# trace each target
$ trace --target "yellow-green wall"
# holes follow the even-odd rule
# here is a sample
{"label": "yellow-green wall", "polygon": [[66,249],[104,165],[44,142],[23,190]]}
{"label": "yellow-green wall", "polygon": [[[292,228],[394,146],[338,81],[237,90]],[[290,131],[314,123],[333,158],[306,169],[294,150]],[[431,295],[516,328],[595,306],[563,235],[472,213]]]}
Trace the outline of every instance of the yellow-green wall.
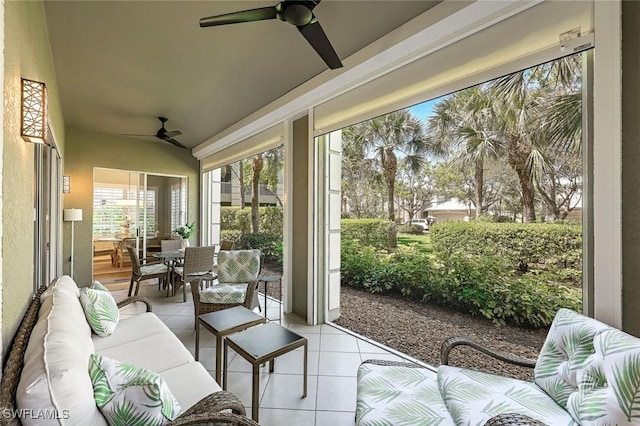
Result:
{"label": "yellow-green wall", "polygon": [[[188,177],[188,221],[199,223],[199,163],[188,150],[180,149],[160,141],[134,139],[95,133],[74,129],[67,129],[66,141],[64,174],[71,177],[71,194],[64,194],[64,208],[79,208],[83,210],[83,221],[75,223],[74,262],[74,277],[79,286],[91,284],[92,270],[92,230],[93,204],[93,167],[109,168],[161,174],[181,175]],[[68,274],[70,261],[70,223],[63,223],[64,243],[64,257],[63,268]],[[191,243],[195,245],[198,240],[196,236],[191,236]]]}
{"label": "yellow-green wall", "polygon": [[20,121],[21,77],[45,82],[48,90],[49,122],[58,147],[64,149],[65,137],[64,126],[49,44],[42,2],[6,1],[4,5],[4,113],[1,172],[2,176],[2,264],[2,346],[4,354],[31,299],[33,286],[33,253],[34,229],[33,214],[34,186],[34,144],[26,143],[20,136]]}

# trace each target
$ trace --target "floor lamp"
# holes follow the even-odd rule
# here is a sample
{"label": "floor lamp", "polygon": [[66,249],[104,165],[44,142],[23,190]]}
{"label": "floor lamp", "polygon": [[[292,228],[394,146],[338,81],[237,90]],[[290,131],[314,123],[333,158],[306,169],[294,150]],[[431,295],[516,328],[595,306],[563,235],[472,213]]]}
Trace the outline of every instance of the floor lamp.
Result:
{"label": "floor lamp", "polygon": [[77,221],[82,221],[82,209],[75,209],[64,209],[63,214],[63,220],[67,222],[71,222],[71,248],[70,271],[70,275],[73,279],[74,275],[74,223]]}

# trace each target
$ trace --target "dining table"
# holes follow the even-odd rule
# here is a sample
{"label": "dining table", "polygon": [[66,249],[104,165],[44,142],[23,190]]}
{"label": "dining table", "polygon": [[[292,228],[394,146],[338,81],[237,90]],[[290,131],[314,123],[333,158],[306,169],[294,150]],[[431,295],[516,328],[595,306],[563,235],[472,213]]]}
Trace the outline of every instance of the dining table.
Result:
{"label": "dining table", "polygon": [[161,259],[163,263],[167,264],[170,270],[169,278],[169,282],[167,285],[167,296],[169,296],[171,289],[175,289],[175,276],[174,269],[177,263],[178,264],[180,260],[184,259],[185,253],[185,249],[181,249],[177,250],[167,251],[162,251],[151,253],[151,255],[155,258]]}
{"label": "dining table", "polygon": [[[170,279],[170,287],[175,289],[175,277],[174,268],[181,263],[180,261],[184,259],[185,255],[185,249],[180,249],[178,250],[166,251],[162,251],[151,253],[153,257],[160,259],[165,263],[166,263],[171,270]],[[214,280],[218,277],[215,273],[216,263],[214,259],[214,263],[210,275],[207,279],[209,281]],[[169,287],[167,290],[167,296],[169,296]]]}

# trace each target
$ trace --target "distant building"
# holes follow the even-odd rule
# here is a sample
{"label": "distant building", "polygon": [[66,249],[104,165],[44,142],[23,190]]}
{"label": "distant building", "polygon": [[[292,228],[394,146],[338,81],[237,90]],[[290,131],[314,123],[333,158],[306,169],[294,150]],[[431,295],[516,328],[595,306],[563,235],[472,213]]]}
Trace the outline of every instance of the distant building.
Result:
{"label": "distant building", "polygon": [[453,198],[454,199],[439,201],[434,201],[431,206],[422,212],[421,217],[427,218],[428,217],[434,217],[436,223],[448,221],[467,221],[471,218],[475,218],[476,210],[473,206],[464,204],[464,203],[457,199]]}

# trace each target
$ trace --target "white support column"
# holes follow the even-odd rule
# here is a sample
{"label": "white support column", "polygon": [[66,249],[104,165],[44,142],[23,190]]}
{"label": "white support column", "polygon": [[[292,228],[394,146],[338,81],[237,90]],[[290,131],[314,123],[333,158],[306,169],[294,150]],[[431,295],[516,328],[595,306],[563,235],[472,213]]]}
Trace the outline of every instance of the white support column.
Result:
{"label": "white support column", "polygon": [[621,34],[621,2],[617,0],[595,2],[595,40],[596,48],[594,66],[594,161],[593,169],[594,183],[593,209],[594,213],[594,313],[595,318],[617,328],[622,327],[622,277],[621,168]]}
{"label": "white support column", "polygon": [[328,180],[326,187],[326,204],[327,218],[325,231],[325,264],[327,281],[326,290],[326,312],[325,320],[334,322],[340,315],[340,280],[341,240],[340,228],[341,210],[341,190],[342,142],[341,130],[332,132],[328,136],[328,161],[326,165],[327,169],[325,175]]}

